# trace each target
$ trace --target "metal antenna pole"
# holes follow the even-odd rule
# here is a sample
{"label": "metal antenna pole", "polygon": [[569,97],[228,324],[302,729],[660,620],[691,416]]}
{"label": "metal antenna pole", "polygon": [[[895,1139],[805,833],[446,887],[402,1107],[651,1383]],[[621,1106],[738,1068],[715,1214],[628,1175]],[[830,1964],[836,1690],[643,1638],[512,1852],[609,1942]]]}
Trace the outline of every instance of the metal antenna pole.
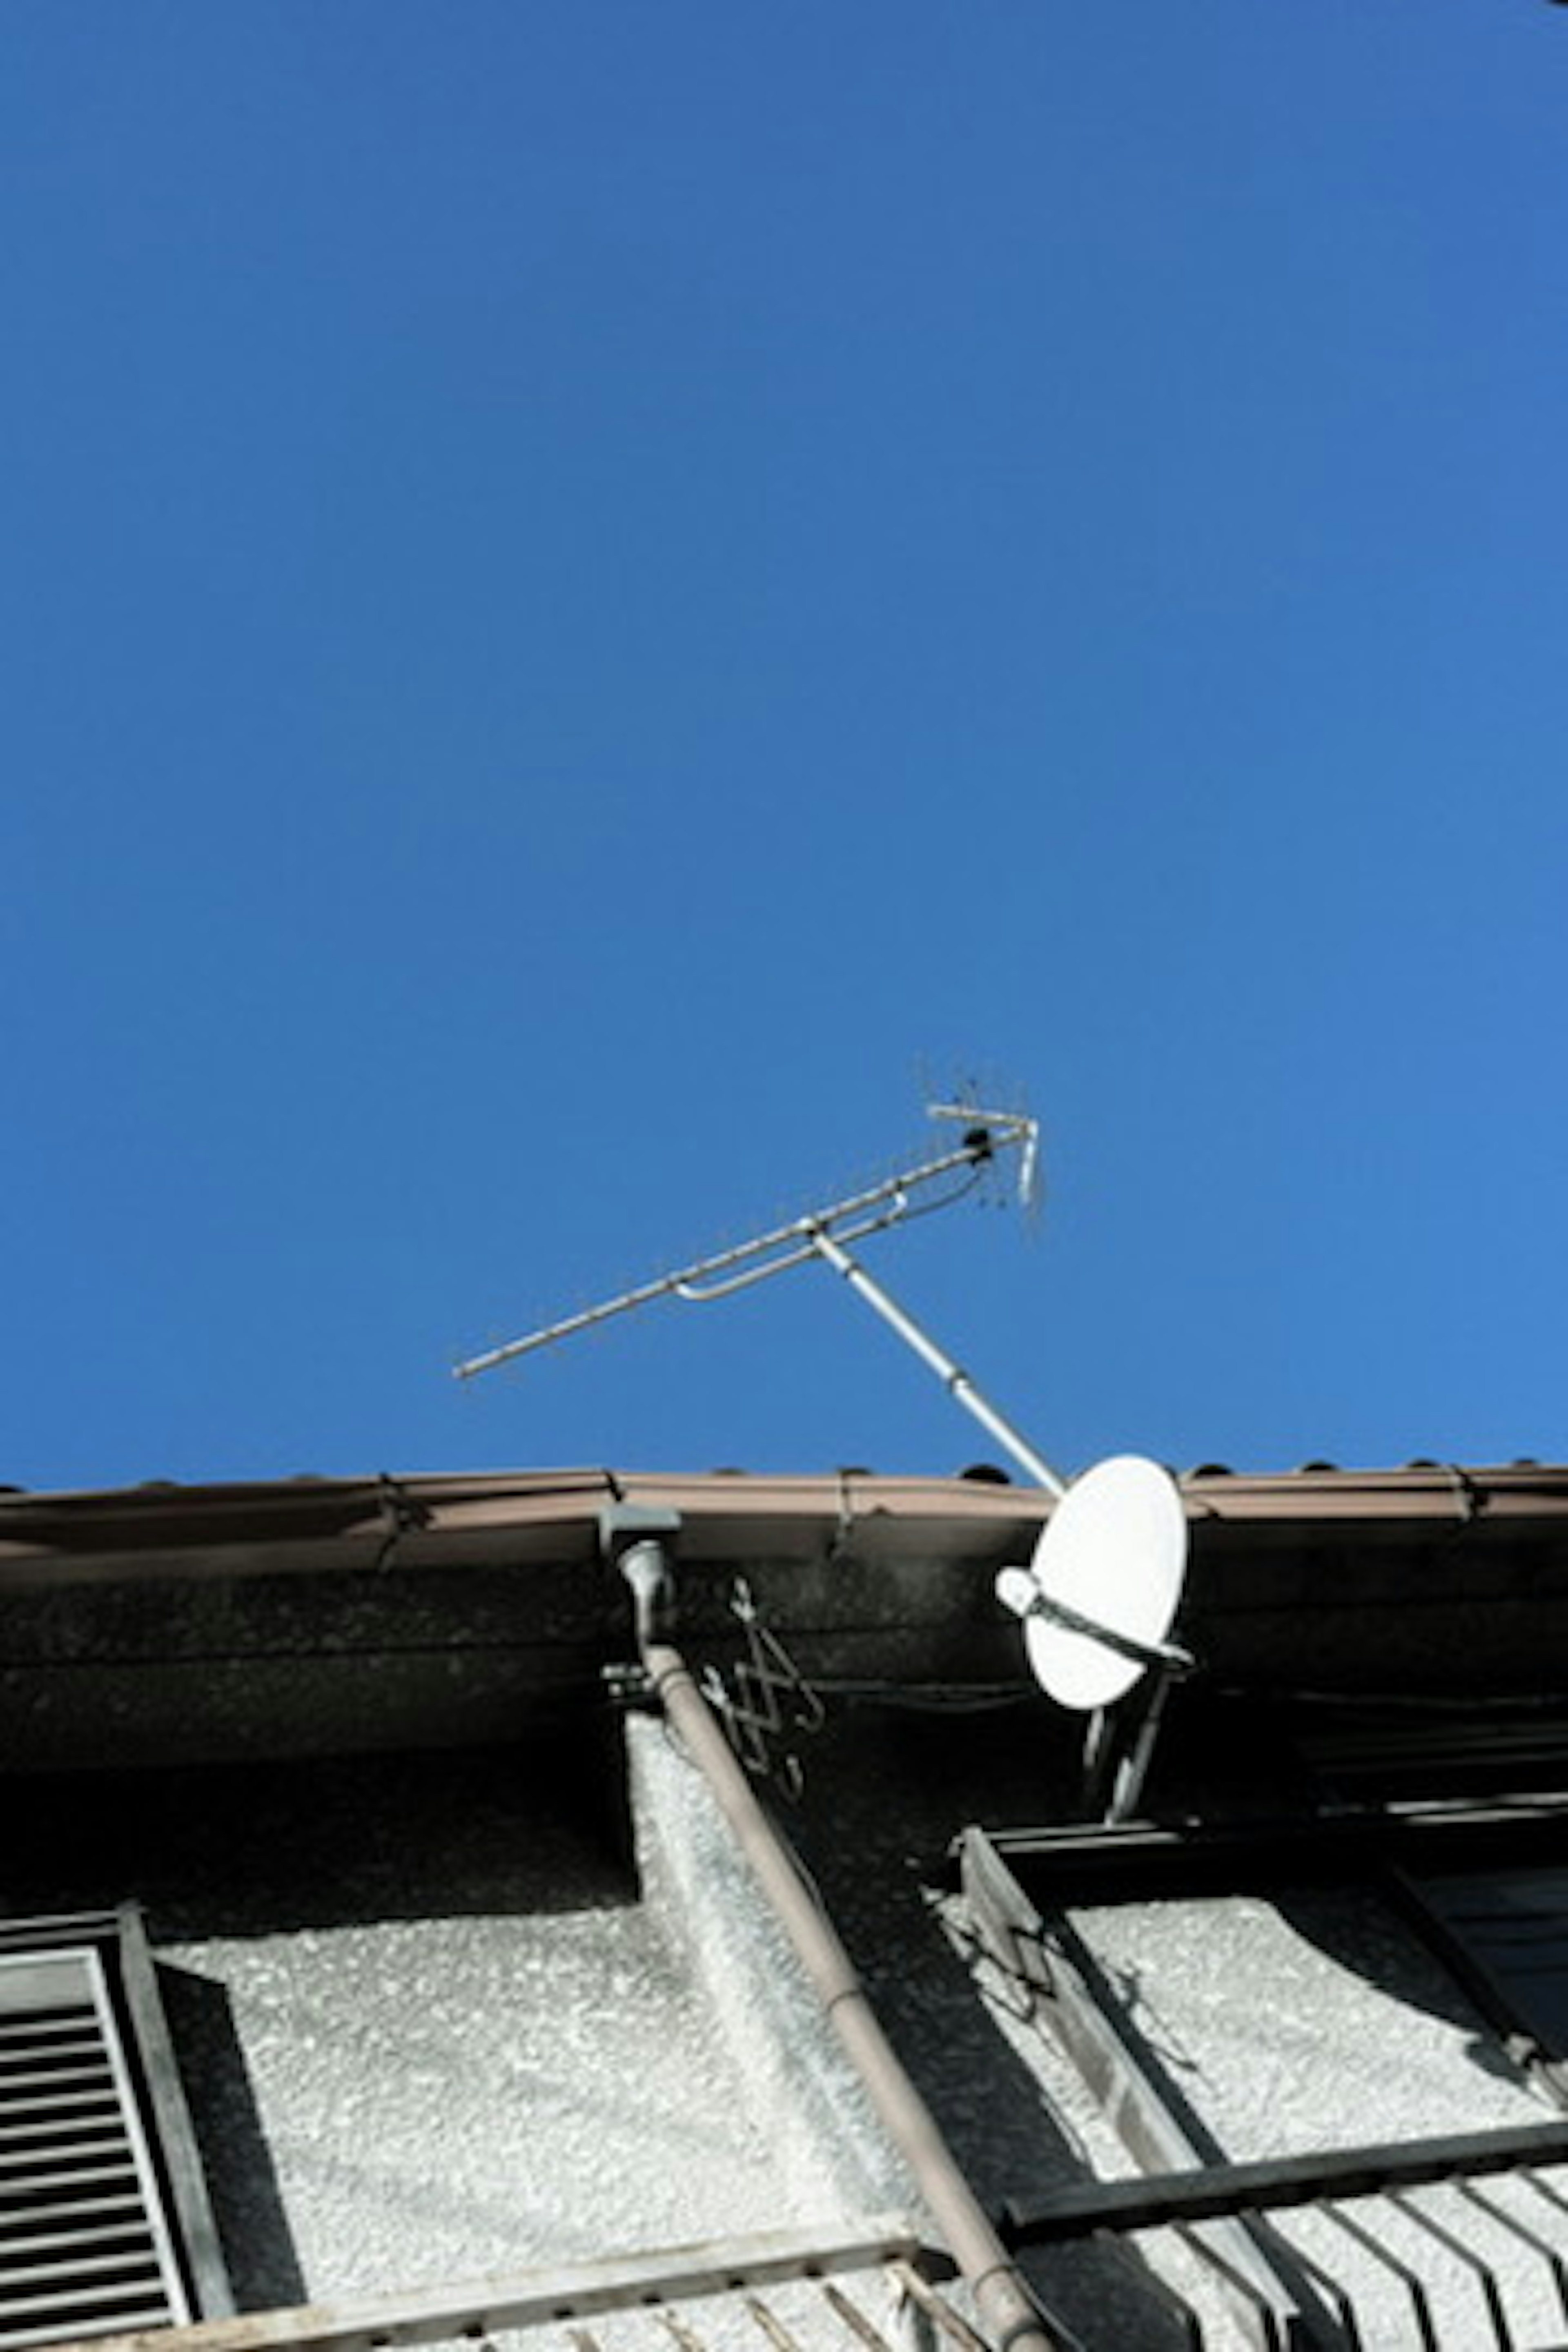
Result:
{"label": "metal antenna pole", "polygon": [[1058,1499],[1065,1493],[1067,1482],[979,1391],[972,1380],[829,1233],[819,1227],[808,1234],[812,1249],[848,1282],[855,1291],[942,1380],[954,1400],[988,1431],[1033,1479]]}

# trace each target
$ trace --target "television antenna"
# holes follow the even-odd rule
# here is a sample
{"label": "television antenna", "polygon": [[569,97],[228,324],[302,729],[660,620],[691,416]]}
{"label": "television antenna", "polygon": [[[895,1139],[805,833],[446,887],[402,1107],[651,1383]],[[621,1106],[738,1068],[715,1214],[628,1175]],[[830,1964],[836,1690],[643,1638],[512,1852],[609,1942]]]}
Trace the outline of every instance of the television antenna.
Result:
{"label": "television antenna", "polygon": [[928,1104],[931,1118],[960,1131],[955,1141],[851,1194],[458,1363],[453,1377],[465,1381],[664,1298],[694,1305],[714,1304],[813,1260],[828,1265],[942,1381],[949,1393],[1057,1504],[1027,1568],[1005,1568],[995,1580],[998,1599],[1024,1622],[1027,1662],[1042,1688],[1059,1705],[1091,1716],[1085,1754],[1090,1789],[1103,1798],[1108,1819],[1125,1818],[1142,1790],[1170,1680],[1191,1670],[1193,1658],[1167,1638],[1181,1598],[1186,1556],[1185,1507],[1169,1473],[1142,1456],[1111,1456],[1069,1484],[962,1369],[851,1254],[851,1244],[952,1204],[1015,1155],[1018,1201],[1033,1206],[1038,1187],[1038,1124],[1024,1114],[953,1099]]}

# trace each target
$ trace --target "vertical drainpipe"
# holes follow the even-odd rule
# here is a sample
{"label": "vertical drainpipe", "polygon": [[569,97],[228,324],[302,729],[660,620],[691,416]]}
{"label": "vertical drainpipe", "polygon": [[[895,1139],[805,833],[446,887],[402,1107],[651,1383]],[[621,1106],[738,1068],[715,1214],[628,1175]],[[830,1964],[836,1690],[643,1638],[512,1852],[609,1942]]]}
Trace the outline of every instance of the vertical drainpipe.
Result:
{"label": "vertical drainpipe", "polygon": [[676,1517],[620,1506],[601,1516],[605,1549],[618,1564],[634,1597],[638,1650],[652,1688],[690,1759],[700,1769],[818,1996],[821,2004],[884,2124],[909,2165],[938,2231],[969,2286],[995,2352],[1061,2352],[1021,2275],[949,2147],[931,2114],[890,2046],[844,1946],[760,1804],[679,1650],[657,1635],[656,1626],[673,1589],[661,1537],[678,1531]]}

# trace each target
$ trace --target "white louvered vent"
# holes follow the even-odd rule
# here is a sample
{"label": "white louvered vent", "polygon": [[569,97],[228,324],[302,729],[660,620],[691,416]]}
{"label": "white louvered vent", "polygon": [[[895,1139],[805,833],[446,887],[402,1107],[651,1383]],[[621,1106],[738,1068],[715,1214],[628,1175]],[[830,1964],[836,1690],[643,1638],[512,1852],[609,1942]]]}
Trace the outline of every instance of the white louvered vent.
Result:
{"label": "white louvered vent", "polygon": [[0,2347],[34,2345],[183,2322],[191,2316],[98,1952],[81,1946],[41,1950],[0,1950]]}

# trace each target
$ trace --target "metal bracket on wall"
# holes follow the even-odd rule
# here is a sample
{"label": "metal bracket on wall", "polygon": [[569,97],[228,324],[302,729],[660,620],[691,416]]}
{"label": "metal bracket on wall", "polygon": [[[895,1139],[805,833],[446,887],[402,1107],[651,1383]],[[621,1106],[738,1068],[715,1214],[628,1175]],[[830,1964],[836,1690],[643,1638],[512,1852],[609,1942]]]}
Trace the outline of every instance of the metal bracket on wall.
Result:
{"label": "metal bracket on wall", "polygon": [[739,1577],[731,1589],[730,1607],[746,1636],[746,1654],[732,1666],[729,1684],[712,1664],[704,1673],[702,1691],[720,1716],[735,1755],[752,1777],[770,1780],[791,1802],[798,1801],[804,1788],[804,1771],[792,1738],[813,1736],[826,1720],[823,1702],[797,1668],[777,1636],[762,1622],[746,1580]]}
{"label": "metal bracket on wall", "polygon": [[601,1681],[611,1707],[619,1713],[649,1708],[656,1703],[649,1677],[642,1665],[616,1660],[601,1669]]}

